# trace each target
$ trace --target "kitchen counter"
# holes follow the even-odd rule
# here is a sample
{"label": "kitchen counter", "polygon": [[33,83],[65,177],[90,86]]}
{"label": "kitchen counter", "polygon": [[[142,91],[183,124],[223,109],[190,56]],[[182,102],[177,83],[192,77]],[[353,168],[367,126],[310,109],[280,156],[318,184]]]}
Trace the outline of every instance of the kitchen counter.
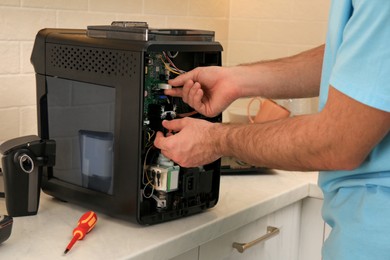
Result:
{"label": "kitchen counter", "polygon": [[[66,255],[66,259],[168,259],[181,254],[237,228],[284,207],[307,197],[322,198],[322,193],[316,184],[318,176],[316,172],[299,172],[269,171],[265,173],[254,175],[226,175],[221,178],[220,196],[218,204],[213,208],[196,215],[165,223],[149,226],[142,226],[115,219],[97,212],[98,216],[98,224],[85,239],[76,243],[70,252]],[[89,210],[72,204],[59,201],[42,193],[39,210],[37,216],[20,217],[14,218],[13,230],[10,238],[0,246],[0,259],[57,259],[63,257],[63,251],[71,239],[72,231],[81,215]],[[4,199],[0,199],[0,215],[6,212]]]}

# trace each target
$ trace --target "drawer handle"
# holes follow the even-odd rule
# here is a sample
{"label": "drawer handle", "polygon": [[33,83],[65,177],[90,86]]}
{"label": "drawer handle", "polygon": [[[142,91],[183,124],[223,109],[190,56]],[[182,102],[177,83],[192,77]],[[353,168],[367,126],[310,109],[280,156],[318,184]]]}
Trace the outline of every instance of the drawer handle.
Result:
{"label": "drawer handle", "polygon": [[267,228],[267,233],[261,237],[257,239],[247,243],[239,243],[235,242],[232,244],[233,248],[237,249],[240,253],[242,253],[247,249],[257,244],[265,241],[279,234],[280,233],[280,229],[275,227],[269,226]]}

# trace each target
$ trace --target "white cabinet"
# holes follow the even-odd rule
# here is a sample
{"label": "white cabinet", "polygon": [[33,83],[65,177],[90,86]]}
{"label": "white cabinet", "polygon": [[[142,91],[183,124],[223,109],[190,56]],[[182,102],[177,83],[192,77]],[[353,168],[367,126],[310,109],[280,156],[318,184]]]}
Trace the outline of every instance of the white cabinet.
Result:
{"label": "white cabinet", "polygon": [[[199,260],[220,259],[232,259],[236,260],[243,259],[248,260],[252,259],[281,260],[289,259],[290,260],[298,260],[299,235],[301,207],[301,201],[281,209],[244,226],[230,232],[205,244],[201,245],[199,249]],[[280,233],[264,242],[257,244],[241,253],[232,247],[233,242],[246,243],[252,241],[264,235],[268,226],[279,228]]]}
{"label": "white cabinet", "polygon": [[[248,260],[254,259],[259,260],[321,260],[321,250],[324,242],[330,231],[330,227],[325,224],[321,217],[322,199],[308,197],[302,200],[261,218],[253,222],[229,232],[223,235],[172,259],[173,260],[208,260],[212,259],[237,260],[243,259]],[[242,254],[232,247],[234,242],[243,243],[247,243],[255,240],[267,233],[267,227],[275,227],[279,229],[279,233],[268,239],[247,249]]]}
{"label": "white cabinet", "polygon": [[169,260],[198,260],[199,258],[199,247],[197,247],[184,253]]}
{"label": "white cabinet", "polygon": [[301,226],[300,233],[299,260],[322,260],[321,252],[323,244],[325,240],[328,236],[331,229],[322,219],[321,212],[323,201],[322,199],[314,198],[305,198],[302,202]]}
{"label": "white cabinet", "polygon": [[321,250],[323,241],[324,227],[324,223],[321,217],[322,200],[313,198],[305,198],[302,202],[301,224],[300,237],[299,260],[321,260]]}

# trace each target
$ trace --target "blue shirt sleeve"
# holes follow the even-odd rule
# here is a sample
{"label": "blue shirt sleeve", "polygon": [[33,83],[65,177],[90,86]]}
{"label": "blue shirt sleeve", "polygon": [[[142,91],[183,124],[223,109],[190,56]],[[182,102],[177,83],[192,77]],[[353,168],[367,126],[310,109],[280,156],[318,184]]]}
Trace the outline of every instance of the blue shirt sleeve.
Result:
{"label": "blue shirt sleeve", "polygon": [[384,111],[390,112],[390,7],[390,0],[352,0],[353,9],[352,14],[345,27],[342,36],[342,42],[337,52],[335,62],[331,72],[329,83],[334,87],[343,93],[360,102]]}

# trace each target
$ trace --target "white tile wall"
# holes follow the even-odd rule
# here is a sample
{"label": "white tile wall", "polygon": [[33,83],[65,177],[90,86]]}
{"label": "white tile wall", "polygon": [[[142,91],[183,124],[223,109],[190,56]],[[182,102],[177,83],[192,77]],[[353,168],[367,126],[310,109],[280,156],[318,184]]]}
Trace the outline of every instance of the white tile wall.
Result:
{"label": "white tile wall", "polygon": [[20,59],[18,59],[20,51],[20,43],[16,41],[6,41],[8,42],[2,41],[4,42],[0,42],[0,55],[2,61],[4,61],[0,63],[0,74],[16,74],[20,72]]}
{"label": "white tile wall", "polygon": [[[230,0],[230,9],[227,57],[227,65],[232,65],[261,60],[277,58],[295,54],[307,49],[320,45],[325,41],[328,12],[330,0]],[[312,99],[303,99],[290,101],[286,100],[277,101],[286,106],[295,114],[310,113],[317,111],[317,98]],[[227,110],[235,110],[239,109],[245,111],[248,103],[248,99],[244,99],[234,102]],[[228,120],[229,113],[224,113],[225,119]]]}
{"label": "white tile wall", "polygon": [[72,0],[65,0],[67,1],[61,0],[22,0],[21,6],[24,7],[30,7],[42,9],[65,9],[84,10],[88,10],[88,1]]}
{"label": "white tile wall", "polygon": [[329,0],[169,0],[117,0],[113,1],[101,0],[0,0],[0,121],[0,142],[10,138],[28,134],[36,134],[35,82],[33,69],[29,61],[35,35],[39,29],[50,27],[83,28],[91,24],[108,24],[114,20],[136,20],[147,21],[151,27],[173,27],[206,29],[216,31],[216,38],[224,45],[223,61],[226,66],[256,60],[273,58],[293,54],[318,44],[324,41]]}

